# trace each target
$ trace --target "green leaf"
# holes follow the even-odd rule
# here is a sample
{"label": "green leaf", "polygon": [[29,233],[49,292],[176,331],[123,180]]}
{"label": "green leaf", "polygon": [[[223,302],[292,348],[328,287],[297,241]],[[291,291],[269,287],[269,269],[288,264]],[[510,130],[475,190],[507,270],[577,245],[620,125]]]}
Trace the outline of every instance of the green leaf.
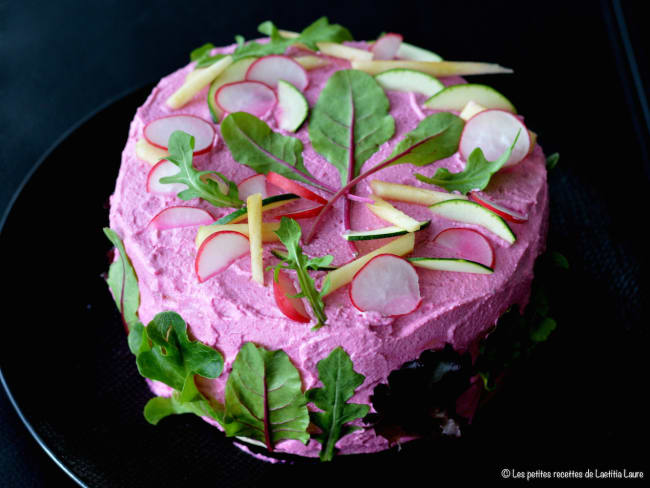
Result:
{"label": "green leaf", "polygon": [[323,461],[331,461],[335,451],[335,445],[339,439],[358,428],[345,425],[354,420],[362,418],[369,413],[369,405],[346,403],[354,394],[356,389],[364,382],[365,377],[354,370],[354,366],[348,355],[341,347],[337,347],[328,356],[317,363],[320,380],[323,384],[323,388],[310,389],[306,393],[307,399],[318,407],[322,412],[310,412],[311,420],[322,432],[313,436],[322,446],[319,458]]}
{"label": "green leaf", "polygon": [[147,334],[146,329],[142,323],[136,321],[130,328],[127,340],[130,351],[136,356],[145,351],[149,351],[151,348]]}
{"label": "green leaf", "polygon": [[395,129],[395,121],[389,113],[389,102],[384,91],[371,75],[357,70],[341,70],[334,73],[328,80],[313,109],[309,125],[309,134],[313,148],[337,168],[341,176],[342,186],[358,175],[363,163],[367,160],[378,150],[379,146],[391,138]]}
{"label": "green leaf", "polygon": [[201,46],[193,50],[190,54],[190,61],[197,61],[205,57],[209,56],[210,51],[215,48],[214,44],[210,43],[206,43]]}
{"label": "green leaf", "polygon": [[546,165],[547,169],[547,170],[551,170],[555,168],[558,164],[560,155],[556,152],[548,156]]}
{"label": "green leaf", "polygon": [[558,267],[564,269],[569,269],[569,263],[566,257],[560,253],[555,251],[551,253],[551,258],[554,264]]}
{"label": "green leaf", "polygon": [[327,42],[340,43],[354,40],[348,29],[338,24],[330,24],[327,17],[321,17],[301,32],[301,35],[294,41],[301,43],[314,50],[318,49],[316,43],[319,42]]}
{"label": "green leaf", "polygon": [[306,444],[309,439],[307,429],[309,422],[309,415],[302,389],[302,384],[299,372],[293,365],[284,351],[270,351],[249,342],[242,346],[233,364],[232,369],[227,381],[225,394],[226,404],[224,418],[224,426],[227,436],[245,437],[262,442],[271,451],[278,442],[287,439],[296,439]]}
{"label": "green leaf", "polygon": [[190,61],[196,61],[195,69],[203,68],[211,65],[226,56],[223,54],[217,54],[213,56],[210,55],[210,51],[216,47],[211,43],[207,43],[193,50],[190,54]]}
{"label": "green leaf", "polygon": [[[308,269],[316,270],[320,267],[329,265],[332,261],[333,257],[329,255],[315,258],[310,258],[304,254],[300,245],[301,229],[298,223],[294,220],[286,217],[282,217],[279,229],[275,232],[287,250],[287,257],[283,260],[284,264],[277,265],[275,269],[292,269],[296,271],[300,287],[300,295],[308,299],[313,312],[317,319],[317,324],[313,329],[317,329],[326,324],[327,318],[324,311],[325,306],[322,298],[323,292],[318,292],[315,285],[314,281],[308,273]],[[277,281],[277,270],[275,277]]]}
{"label": "green leaf", "polygon": [[223,370],[223,357],[219,352],[197,341],[190,341],[187,335],[187,327],[183,319],[177,313],[168,311],[157,314],[146,328],[146,334],[151,343],[151,348],[141,347],[135,359],[141,376],[162,382],[179,391],[183,390],[188,377],[195,374],[208,378],[217,378]]}
{"label": "green leaf", "polygon": [[106,281],[110,288],[118,309],[120,311],[124,323],[130,330],[134,324],[139,323],[138,311],[140,300],[138,281],[135,271],[130,261],[126,252],[122,241],[116,232],[108,227],[103,229],[105,234],[118,251],[119,255],[119,260],[112,263],[109,268],[108,276]]}
{"label": "green leaf", "polygon": [[442,187],[451,192],[456,191],[466,194],[473,190],[483,190],[488,184],[492,175],[498,171],[508,160],[521,132],[518,132],[511,146],[505,150],[503,154],[494,162],[487,161],[481,149],[477,147],[470,153],[464,170],[457,173],[451,173],[447,168],[439,168],[436,172],[434,176],[430,178],[420,174],[416,174],[416,178],[421,181]]}
{"label": "green leaf", "polygon": [[224,407],[218,403],[214,405],[202,394],[197,390],[194,379],[195,375],[192,375],[187,378],[186,384],[182,392],[174,391],[171,397],[156,397],[149,400],[144,409],[144,415],[146,420],[155,426],[161,419],[173,414],[180,414],[191,413],[201,416],[207,416],[223,423],[223,411]]}
{"label": "green leaf", "polygon": [[235,51],[233,55],[233,61],[249,56],[257,56],[259,57],[274,54],[283,54],[290,45],[298,43],[304,44],[311,49],[317,49],[316,42],[332,42],[339,43],[353,39],[349,31],[343,27],[337,24],[330,24],[326,17],[322,17],[306,28],[302,32],[297,38],[285,38],[280,35],[276,26],[270,21],[263,22],[258,28],[259,31],[271,38],[270,42],[263,44],[255,42],[251,42],[244,44],[244,39],[239,35],[237,41],[239,46]]}
{"label": "green leaf", "polygon": [[446,112],[441,112],[430,115],[422,120],[414,130],[406,134],[404,138],[398,143],[389,159],[391,165],[407,163],[419,166],[423,166],[452,155],[458,150],[459,141],[464,125],[464,121],[452,113]]}
{"label": "green leaf", "polygon": [[[197,171],[193,166],[194,137],[182,131],[174,131],[170,136],[168,144],[169,155],[166,159],[178,166],[180,170],[177,174],[161,178],[160,183],[181,183],[187,185],[187,189],[179,193],[178,197],[185,201],[195,198],[201,198],[217,207],[230,207],[234,208],[243,206],[243,202],[238,197],[237,185],[219,173],[211,171]],[[216,181],[204,177],[216,174],[228,187],[228,193],[224,195]]]}
{"label": "green leaf", "polygon": [[545,317],[535,326],[531,332],[530,338],[535,342],[542,342],[546,341],[552,332],[556,329],[557,325],[556,321],[549,317]]}
{"label": "green leaf", "polygon": [[273,132],[268,125],[253,115],[243,112],[236,112],[228,115],[221,124],[221,134],[233,157],[238,163],[248,166],[259,173],[266,174],[271,171],[278,173],[286,177],[319,187],[321,187],[317,179],[308,172],[304,165],[302,156],[303,144],[298,138],[286,136]]}

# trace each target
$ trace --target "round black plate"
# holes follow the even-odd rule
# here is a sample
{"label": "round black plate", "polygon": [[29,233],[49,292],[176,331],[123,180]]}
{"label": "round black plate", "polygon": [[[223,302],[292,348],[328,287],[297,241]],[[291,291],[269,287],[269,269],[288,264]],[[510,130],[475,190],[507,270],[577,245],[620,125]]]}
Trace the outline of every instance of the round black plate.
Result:
{"label": "round black plate", "polygon": [[481,412],[464,439],[414,443],[381,454],[340,457],[331,463],[303,462],[268,464],[243,453],[218,431],[192,415],[168,417],[155,428],[143,420],[142,409],[150,395],[129,351],[120,319],[102,277],[108,265],[109,244],[101,230],[107,223],[107,200],[114,187],[129,121],[152,87],[145,87],[107,107],[73,131],[47,155],[23,188],[7,218],[1,237],[5,299],[0,357],[7,387],[28,427],[51,456],[83,486],[188,486],[205,481],[221,487],[266,485],[309,486],[320,480],[344,485],[363,480],[369,485],[394,479],[415,483],[419,477],[460,479],[500,479],[501,469],[580,468],[606,462],[616,469],[641,463],[640,452],[631,447],[642,438],[646,422],[634,419],[634,428],[621,420],[634,402],[640,409],[641,342],[627,332],[635,324],[637,306],[627,299],[640,299],[634,258],[615,252],[608,211],[570,169],[562,165],[550,175],[553,202],[550,244],[568,255],[573,271],[557,288],[567,299],[555,311],[560,325],[555,337],[527,366],[517,372],[504,390]]}

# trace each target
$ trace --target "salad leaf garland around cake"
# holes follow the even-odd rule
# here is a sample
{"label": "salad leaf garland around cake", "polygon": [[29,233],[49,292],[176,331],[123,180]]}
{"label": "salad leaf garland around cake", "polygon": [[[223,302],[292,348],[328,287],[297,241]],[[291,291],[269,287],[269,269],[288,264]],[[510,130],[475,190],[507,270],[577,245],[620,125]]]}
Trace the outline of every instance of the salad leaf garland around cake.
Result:
{"label": "salad leaf garland around cake", "polygon": [[[138,320],[136,308],[131,315],[130,331],[128,337],[129,348],[136,358],[137,369],[143,377],[162,382],[175,390],[170,397],[153,397],[145,406],[144,415],[148,422],[155,424],[169,415],[189,413],[212,418],[223,426],[227,436],[235,436],[261,445],[272,451],[276,443],[286,439],[296,439],[306,444],[310,437],[308,426],[310,421],[321,431],[313,437],[324,445],[321,460],[331,460],[334,453],[334,446],[339,439],[358,429],[346,424],[367,414],[369,406],[346,403],[366,378],[355,371],[348,354],[340,347],[334,349],[328,357],[318,362],[319,378],[324,386],[302,393],[302,380],[300,374],[283,350],[271,351],[250,342],[243,344],[236,357],[226,383],[225,400],[223,404],[206,396],[197,389],[195,375],[210,379],[218,378],[224,370],[224,358],[220,352],[198,341],[191,341],[188,336],[186,323],[179,314],[169,311],[158,313],[146,327]],[[115,297],[127,296],[129,303],[140,303],[137,278],[118,233],[106,227],[103,232],[120,252],[120,259],[111,264],[115,271],[106,279]],[[305,270],[329,265],[332,256],[309,259],[302,252],[299,245],[300,229],[294,221],[284,218],[278,231],[288,250],[287,262],[297,262]],[[323,412],[310,412],[306,405],[311,402]],[[116,299],[119,311],[124,308],[121,301]]]}

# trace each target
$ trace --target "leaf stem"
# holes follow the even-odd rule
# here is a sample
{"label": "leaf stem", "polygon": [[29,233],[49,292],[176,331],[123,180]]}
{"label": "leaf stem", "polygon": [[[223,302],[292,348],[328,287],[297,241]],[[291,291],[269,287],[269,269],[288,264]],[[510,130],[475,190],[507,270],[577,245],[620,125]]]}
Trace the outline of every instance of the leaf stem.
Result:
{"label": "leaf stem", "polygon": [[352,188],[362,180],[388,166],[395,161],[412,151],[417,147],[427,142],[431,138],[426,138],[387,160],[377,164],[365,172],[352,179],[347,184],[337,191],[323,208],[316,218],[310,231],[305,238],[305,244],[309,244],[315,235],[321,221],[326,213],[340,197],[349,193]]}

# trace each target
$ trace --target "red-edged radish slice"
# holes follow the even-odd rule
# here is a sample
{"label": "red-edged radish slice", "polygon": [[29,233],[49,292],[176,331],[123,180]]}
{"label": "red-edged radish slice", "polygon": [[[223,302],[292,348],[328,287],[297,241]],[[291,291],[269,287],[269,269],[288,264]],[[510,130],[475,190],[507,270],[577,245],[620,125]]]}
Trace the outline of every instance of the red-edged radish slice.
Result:
{"label": "red-edged radish slice", "polygon": [[250,249],[249,240],[246,236],[238,232],[232,231],[221,231],[210,235],[206,238],[198,249],[195,261],[195,271],[200,283],[204,282],[227,268],[233,262],[239,258],[249,253]]}
{"label": "red-edged radish slice", "polygon": [[475,230],[464,228],[448,228],[439,233],[432,241],[435,245],[451,252],[455,258],[459,258],[480,263],[490,268],[494,267],[494,252],[490,243],[482,234]]}
{"label": "red-edged radish slice", "polygon": [[459,150],[462,157],[466,160],[475,148],[480,147],[488,161],[495,161],[511,146],[518,132],[519,137],[508,160],[503,167],[514,166],[526,157],[530,148],[530,136],[526,127],[521,120],[511,113],[498,109],[490,109],[478,113],[467,121],[460,139]]}
{"label": "red-edged radish slice", "polygon": [[173,163],[167,160],[161,160],[152,167],[148,174],[147,181],[147,191],[151,193],[166,195],[175,195],[178,193],[187,189],[187,185],[180,183],[161,183],[160,179],[164,177],[176,175],[179,171],[179,167]]}
{"label": "red-edged radish slice", "polygon": [[480,194],[476,192],[470,192],[468,196],[472,200],[505,219],[513,223],[524,223],[528,221],[528,217],[512,210],[506,208],[490,200],[484,194]]}
{"label": "red-edged radish slice", "polygon": [[371,48],[374,60],[390,60],[395,58],[404,38],[400,34],[388,33],[379,38],[373,45]]}
{"label": "red-edged radish slice", "polygon": [[208,152],[212,147],[215,136],[215,131],[211,124],[203,119],[192,115],[183,114],[181,115],[172,115],[159,118],[147,124],[143,130],[143,135],[148,142],[157,147],[167,150],[169,137],[175,131],[179,130],[187,133],[193,136],[195,140],[194,154],[196,155]]}
{"label": "red-edged radish slice", "polygon": [[302,92],[308,86],[309,80],[307,72],[300,64],[290,57],[282,55],[269,55],[259,59],[250,66],[246,74],[246,80],[261,82],[275,89],[279,80],[284,80],[290,83]]}
{"label": "red-edged radish slice", "polygon": [[307,323],[312,321],[306,310],[304,304],[300,298],[294,298],[298,293],[289,275],[281,269],[278,274],[278,281],[273,280],[273,288],[275,300],[281,312],[290,319],[298,322]]}
{"label": "red-edged radish slice", "polygon": [[267,198],[268,194],[265,175],[261,174],[256,174],[241,181],[238,185],[239,199],[244,201],[251,195],[258,193],[262,194],[262,199]]}
{"label": "red-edged radish slice", "polygon": [[281,215],[277,215],[272,218],[280,220],[284,217],[295,219],[312,218],[317,216],[320,212],[324,206],[320,205],[315,207],[296,211],[294,212],[286,213]]}
{"label": "red-edged radish slice", "polygon": [[271,87],[261,82],[255,81],[241,81],[226,84],[217,90],[215,96],[215,100],[218,106],[222,111],[231,113],[241,111],[249,113],[258,117],[261,117],[267,114],[275,107],[277,100],[275,93]]}
{"label": "red-edged radish slice", "polygon": [[297,183],[275,172],[269,172],[267,175],[267,182],[290,193],[296,194],[301,197],[324,205],[327,204],[327,200],[319,195],[311,191]]}
{"label": "red-edged radish slice", "polygon": [[214,217],[207,211],[199,208],[184,206],[174,206],[164,209],[151,219],[149,225],[156,229],[161,230],[184,227],[204,225],[208,225],[215,221]]}
{"label": "red-edged radish slice", "polygon": [[414,267],[404,258],[391,254],[380,254],[371,259],[355,274],[349,290],[351,301],[356,308],[362,311],[374,311],[386,316],[398,316],[410,313],[418,307],[421,301],[418,276]]}

